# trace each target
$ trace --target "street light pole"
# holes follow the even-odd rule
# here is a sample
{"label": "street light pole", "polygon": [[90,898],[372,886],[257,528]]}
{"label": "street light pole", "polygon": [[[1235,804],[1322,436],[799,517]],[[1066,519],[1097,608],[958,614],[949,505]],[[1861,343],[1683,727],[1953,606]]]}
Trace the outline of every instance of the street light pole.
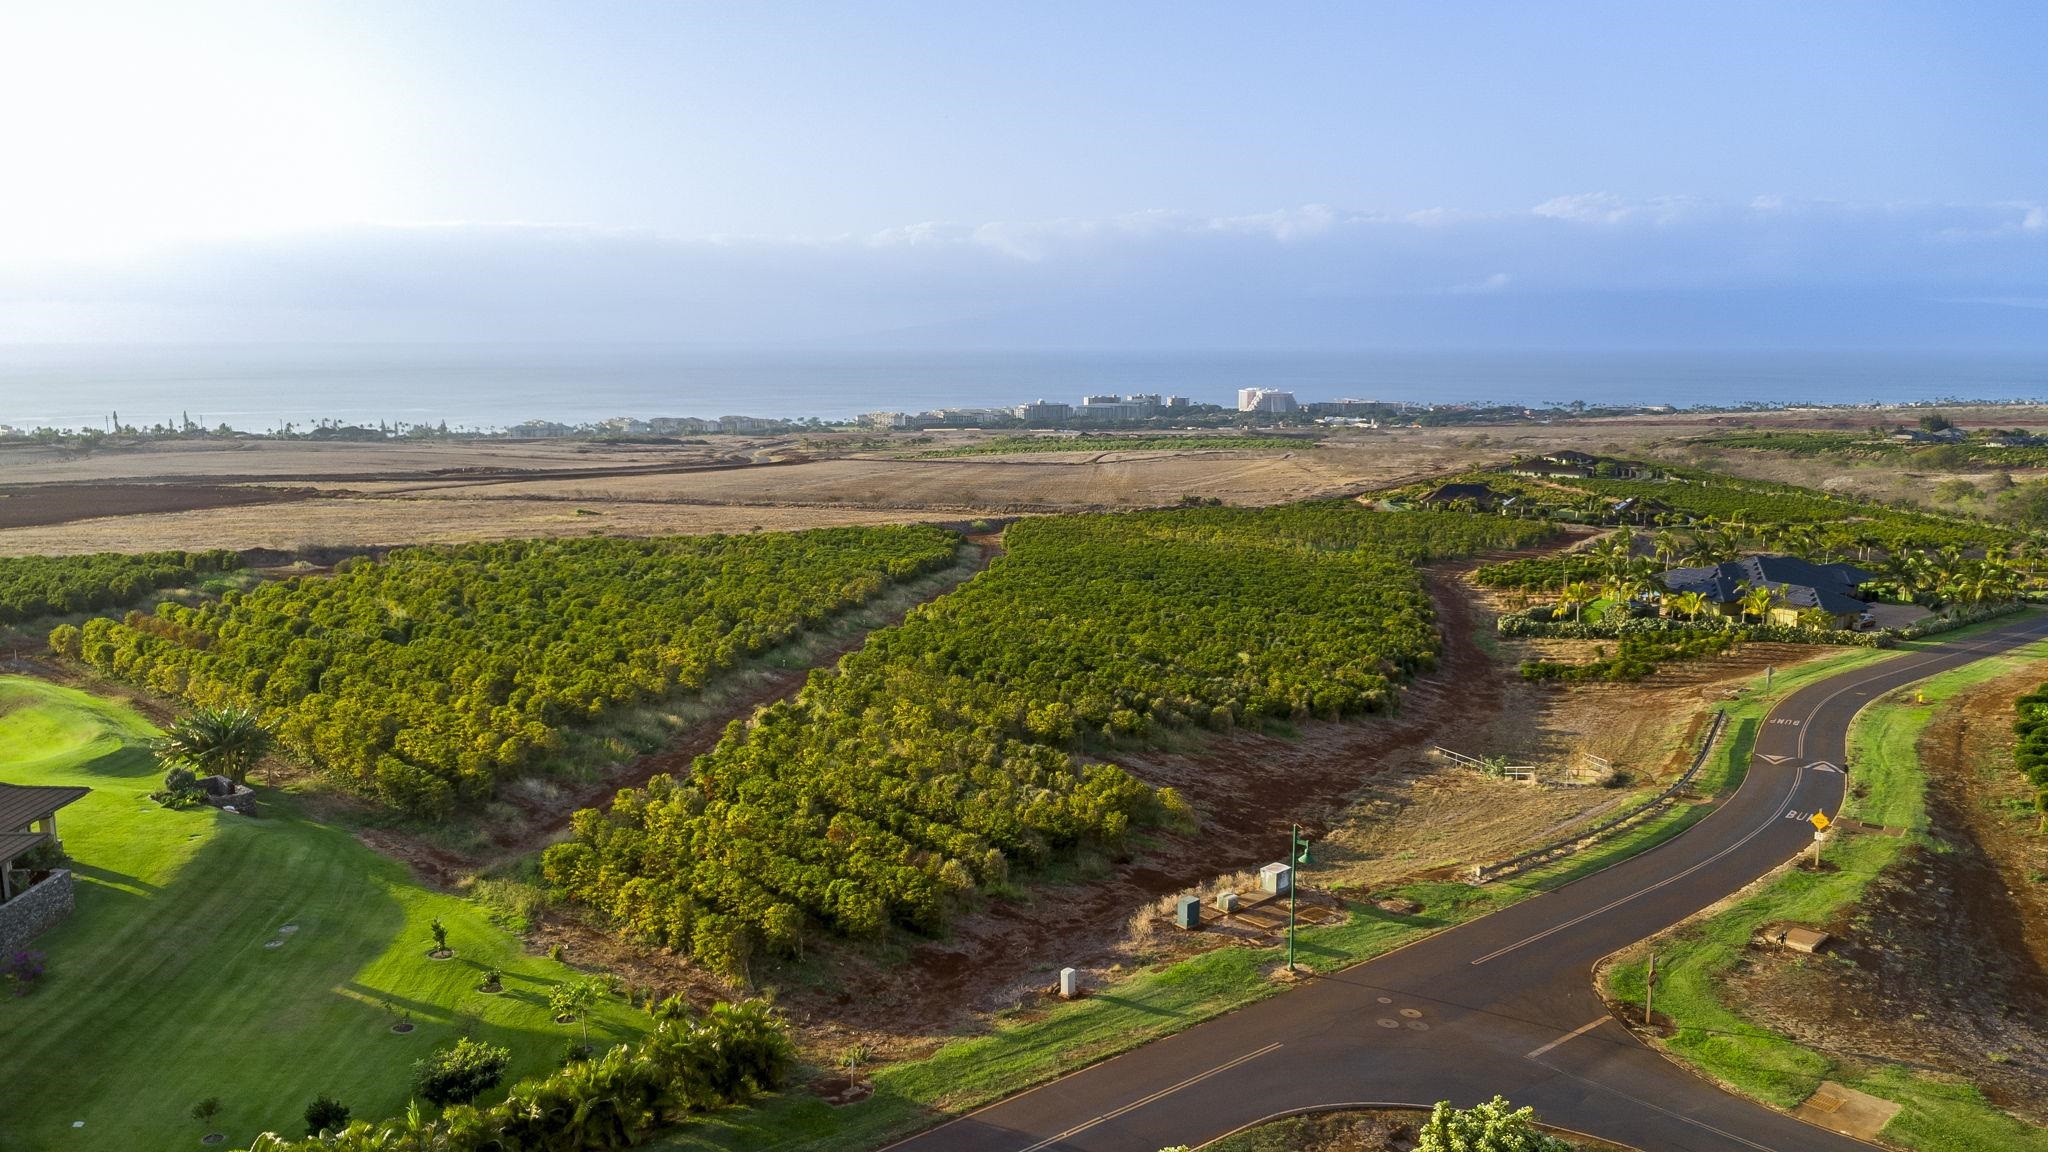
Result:
{"label": "street light pole", "polygon": [[1290,832],[1289,869],[1289,908],[1287,970],[1292,974],[1295,970],[1296,896],[1299,883],[1299,868],[1309,863],[1308,842],[1303,839],[1298,825],[1293,825]]}

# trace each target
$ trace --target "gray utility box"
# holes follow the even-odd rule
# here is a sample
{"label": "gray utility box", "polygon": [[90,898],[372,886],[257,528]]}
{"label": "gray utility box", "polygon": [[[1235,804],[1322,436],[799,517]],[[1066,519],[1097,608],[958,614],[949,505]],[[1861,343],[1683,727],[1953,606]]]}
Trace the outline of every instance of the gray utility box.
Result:
{"label": "gray utility box", "polygon": [[1282,895],[1287,894],[1292,890],[1293,880],[1293,870],[1289,865],[1275,862],[1264,866],[1260,871],[1260,889],[1268,894]]}
{"label": "gray utility box", "polygon": [[1200,902],[1198,898],[1191,896],[1183,896],[1177,900],[1175,905],[1174,920],[1177,927],[1186,930],[1197,930],[1201,927]]}
{"label": "gray utility box", "polygon": [[1065,967],[1060,970],[1059,977],[1059,994],[1062,999],[1073,1000],[1079,995],[1079,973],[1073,967]]}
{"label": "gray utility box", "polygon": [[1224,891],[1215,896],[1215,907],[1222,913],[1229,914],[1237,911],[1239,904],[1238,894],[1234,891]]}

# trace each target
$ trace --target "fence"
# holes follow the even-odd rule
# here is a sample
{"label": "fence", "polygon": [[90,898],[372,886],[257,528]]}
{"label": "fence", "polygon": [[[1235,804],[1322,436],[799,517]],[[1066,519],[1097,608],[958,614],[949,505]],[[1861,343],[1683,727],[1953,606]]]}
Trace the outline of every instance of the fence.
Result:
{"label": "fence", "polygon": [[1686,771],[1657,796],[1630,810],[1572,834],[1568,837],[1493,864],[1474,866],[1472,882],[1483,884],[1569,855],[1613,832],[1637,823],[1667,806],[1690,785],[1704,765],[1726,723],[1726,712],[1717,709],[1700,748]]}

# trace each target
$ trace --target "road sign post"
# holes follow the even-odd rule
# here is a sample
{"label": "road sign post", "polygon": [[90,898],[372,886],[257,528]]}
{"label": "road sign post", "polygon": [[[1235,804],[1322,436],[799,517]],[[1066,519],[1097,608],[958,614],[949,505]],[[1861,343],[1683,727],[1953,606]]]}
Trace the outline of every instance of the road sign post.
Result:
{"label": "road sign post", "polygon": [[1821,865],[1821,849],[1826,836],[1826,831],[1831,823],[1825,813],[1815,812],[1809,819],[1815,830],[1813,834],[1813,866],[1817,871]]}
{"label": "road sign post", "polygon": [[1650,954],[1646,977],[1644,1025],[1648,1028],[1652,1021],[1652,1010],[1656,972],[1656,956],[1654,951]]}

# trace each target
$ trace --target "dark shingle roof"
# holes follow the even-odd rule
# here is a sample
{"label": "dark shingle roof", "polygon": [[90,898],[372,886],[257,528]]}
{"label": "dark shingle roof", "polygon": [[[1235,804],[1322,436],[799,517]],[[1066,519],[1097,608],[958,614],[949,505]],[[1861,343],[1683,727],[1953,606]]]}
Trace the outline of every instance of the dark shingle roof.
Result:
{"label": "dark shingle roof", "polygon": [[34,847],[46,839],[42,833],[0,833],[0,862],[11,861]]}
{"label": "dark shingle roof", "polygon": [[1859,614],[1866,605],[1852,595],[1858,586],[1872,578],[1871,573],[1850,564],[1819,564],[1796,557],[1779,555],[1752,555],[1710,566],[1671,569],[1662,575],[1662,582],[1673,592],[1698,592],[1715,603],[1729,603],[1742,595],[1743,586],[1770,588],[1781,593],[1785,605],[1797,609],[1819,607],[1835,615]]}
{"label": "dark shingle roof", "polygon": [[1420,498],[1426,502],[1448,502],[1460,499],[1483,501],[1498,499],[1500,494],[1483,483],[1468,483],[1443,484]]}
{"label": "dark shingle roof", "polygon": [[91,789],[81,786],[29,786],[0,783],[0,832],[11,832],[19,830],[88,794]]}

